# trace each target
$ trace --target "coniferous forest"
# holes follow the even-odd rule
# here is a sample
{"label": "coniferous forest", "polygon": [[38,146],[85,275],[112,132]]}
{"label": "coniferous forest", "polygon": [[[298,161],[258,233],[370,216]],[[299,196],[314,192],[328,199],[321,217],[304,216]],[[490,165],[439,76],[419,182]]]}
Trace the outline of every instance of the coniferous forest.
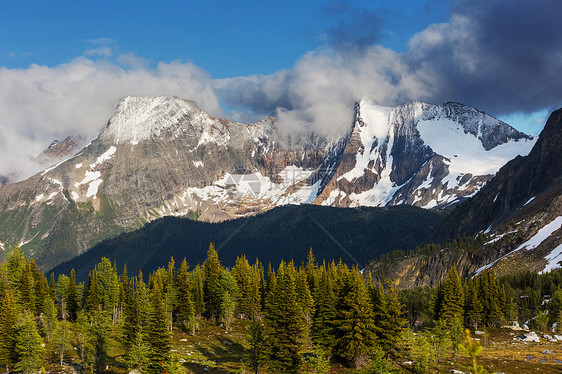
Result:
{"label": "coniferous forest", "polygon": [[0,266],[0,365],[7,370],[29,373],[41,371],[60,372],[69,369],[81,372],[189,373],[200,371],[178,348],[178,342],[209,340],[212,331],[219,331],[226,344],[238,346],[240,354],[233,360],[223,351],[225,368],[201,367],[202,371],[225,373],[323,373],[334,372],[387,373],[391,372],[422,373],[441,372],[446,365],[476,373],[485,372],[481,364],[483,339],[473,337],[477,331],[485,338],[498,327],[518,320],[539,331],[559,333],[562,325],[562,270],[542,275],[525,274],[497,279],[489,271],[474,279],[461,279],[453,266],[443,283],[433,289],[425,288],[397,290],[391,280],[382,280],[340,262],[317,263],[311,250],[305,263],[281,262],[276,268],[239,257],[231,270],[222,266],[217,252],[211,244],[204,264],[192,267],[185,258],[177,264],[172,257],[167,265],[148,274],[129,274],[125,264],[120,268],[105,257],[90,272],[86,283],[77,283],[74,270],[67,274],[45,276],[32,259],[27,259],[16,247]]}

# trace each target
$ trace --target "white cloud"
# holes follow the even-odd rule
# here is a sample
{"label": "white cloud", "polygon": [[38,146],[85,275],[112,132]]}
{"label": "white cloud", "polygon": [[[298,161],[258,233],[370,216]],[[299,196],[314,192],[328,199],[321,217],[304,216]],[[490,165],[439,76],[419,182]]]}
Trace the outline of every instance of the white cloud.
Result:
{"label": "white cloud", "polygon": [[[192,64],[176,62],[161,64],[155,69],[149,69],[138,64],[131,64],[135,56],[127,55],[131,69],[125,69],[116,64],[105,61],[93,61],[82,57],[65,64],[53,67],[33,65],[26,69],[16,69],[0,68],[0,170],[0,175],[6,175],[16,170],[21,170],[26,177],[40,169],[29,160],[38,154],[55,139],[61,140],[68,135],[79,134],[92,138],[100,132],[113,112],[116,102],[125,95],[155,96],[160,95],[175,95],[186,97],[188,91],[204,109],[215,115],[222,115],[222,111],[210,85],[210,79],[207,73]],[[176,80],[171,79],[168,73],[172,74]]]}

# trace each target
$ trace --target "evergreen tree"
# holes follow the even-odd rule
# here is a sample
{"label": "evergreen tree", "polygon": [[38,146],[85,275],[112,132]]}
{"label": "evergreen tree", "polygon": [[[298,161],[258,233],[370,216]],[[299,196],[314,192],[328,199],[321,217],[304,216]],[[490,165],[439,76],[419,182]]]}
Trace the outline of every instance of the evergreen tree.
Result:
{"label": "evergreen tree", "polygon": [[16,350],[17,318],[17,311],[13,293],[9,288],[5,293],[0,314],[0,365],[6,367],[12,367],[17,362],[18,358]]}
{"label": "evergreen tree", "polygon": [[196,316],[201,317],[205,312],[204,290],[204,286],[203,271],[198,264],[192,276],[193,278],[192,282],[193,284],[193,296],[195,312]]}
{"label": "evergreen tree", "polygon": [[56,285],[54,272],[50,274],[49,287],[49,291],[48,291],[51,298],[55,301],[56,295]]}
{"label": "evergreen tree", "polygon": [[234,315],[236,308],[236,300],[239,299],[239,293],[237,284],[229,271],[223,271],[221,277],[221,288],[222,292],[221,299],[220,312],[219,316],[220,322],[224,324],[226,331],[229,331]]}
{"label": "evergreen tree", "polygon": [[145,368],[149,363],[150,347],[146,341],[143,333],[139,328],[136,332],[134,339],[130,343],[130,347],[128,353],[125,358],[125,361],[128,367],[137,369],[141,373],[143,373]]}
{"label": "evergreen tree", "polygon": [[335,336],[335,345],[333,351],[334,355],[339,359],[358,368],[366,359],[371,352],[376,339],[372,308],[367,294],[362,276],[356,268],[347,272],[337,299],[338,306],[334,322]]}
{"label": "evergreen tree", "polygon": [[170,358],[171,338],[170,333],[167,328],[167,316],[161,292],[160,285],[156,283],[151,295],[151,311],[149,321],[147,328],[147,341],[150,348],[149,359],[151,371],[158,372],[162,367]]}
{"label": "evergreen tree", "polygon": [[314,301],[308,284],[307,275],[304,268],[300,268],[302,269],[297,273],[296,278],[296,283],[297,299],[301,308],[301,312],[306,323],[308,325],[312,323],[312,318],[314,311]]}
{"label": "evergreen tree", "polygon": [[253,272],[245,256],[241,256],[237,257],[236,261],[231,273],[236,281],[240,294],[236,301],[238,308],[237,308],[242,318],[252,317],[252,295],[253,287],[252,289]]}
{"label": "evergreen tree", "polygon": [[221,282],[221,277],[224,270],[221,265],[213,244],[211,242],[203,268],[204,277],[203,290],[206,311],[207,315],[211,321],[215,321],[220,315],[223,292]]}
{"label": "evergreen tree", "polygon": [[263,360],[264,336],[264,328],[260,321],[254,321],[251,325],[249,329],[249,333],[247,339],[248,345],[249,347],[248,352],[248,356],[251,368],[254,374],[258,374],[261,365]]}
{"label": "evergreen tree", "polygon": [[17,333],[15,337],[15,350],[14,355],[17,356],[17,362],[15,366],[15,369],[26,374],[34,372],[41,366],[43,351],[43,342],[37,330],[36,324],[31,314],[29,313],[24,313],[23,317],[17,327]]}
{"label": "evergreen tree", "polygon": [[58,322],[53,335],[52,344],[52,348],[59,357],[61,367],[63,364],[64,355],[72,348],[70,337],[71,333],[70,328],[68,322],[62,321]]}
{"label": "evergreen tree", "polygon": [[314,299],[315,303],[314,315],[312,329],[312,340],[315,345],[325,350],[331,350],[334,343],[334,337],[333,324],[336,313],[335,298],[331,280],[324,268],[321,272],[321,277],[318,285],[316,294]]}
{"label": "evergreen tree", "polygon": [[466,283],[465,288],[465,309],[464,313],[465,317],[465,326],[470,326],[477,330],[478,326],[482,319],[482,313],[483,309],[482,304],[479,298],[478,292],[478,288],[473,280],[469,279]]}
{"label": "evergreen tree", "polygon": [[40,317],[40,321],[42,333],[45,338],[46,342],[50,342],[54,331],[56,327],[57,319],[57,311],[56,307],[52,298],[48,297],[43,304],[43,308],[42,313]]}
{"label": "evergreen tree", "polygon": [[297,373],[301,363],[301,358],[299,354],[302,342],[301,340],[304,327],[302,318],[300,308],[297,302],[297,297],[294,280],[291,275],[289,266],[281,262],[276,276],[269,280],[269,289],[266,301],[265,320],[266,342],[268,361],[268,365],[271,371],[279,373]]}
{"label": "evergreen tree", "polygon": [[446,279],[443,284],[442,291],[443,294],[442,299],[441,309],[438,317],[443,320],[447,325],[451,325],[453,321],[457,319],[461,320],[463,319],[464,305],[464,293],[462,284],[455,265],[449,271]]}
{"label": "evergreen tree", "polygon": [[66,294],[67,304],[68,315],[70,321],[75,321],[76,319],[79,306],[78,299],[78,293],[76,285],[75,272],[72,268],[70,275],[69,283]]}
{"label": "evergreen tree", "polygon": [[483,319],[486,326],[494,326],[500,321],[502,312],[501,314],[498,297],[498,286],[493,273],[489,271],[485,271],[479,280],[480,286],[478,291],[479,293],[483,308]]}
{"label": "evergreen tree", "polygon": [[185,330],[191,330],[194,335],[195,331],[195,309],[193,301],[193,296],[191,290],[192,287],[191,282],[191,277],[188,271],[188,265],[186,259],[184,258],[181,264],[177,280],[177,286],[176,315],[180,325]]}
{"label": "evergreen tree", "polygon": [[99,306],[97,311],[90,311],[91,317],[89,331],[88,330],[89,345],[92,349],[95,372],[98,373],[103,373],[106,365],[109,346],[110,332],[110,319],[107,314],[108,312],[101,309]]}
{"label": "evergreen tree", "polygon": [[383,350],[395,357],[397,356],[402,339],[402,331],[407,321],[401,316],[403,315],[402,308],[397,291],[392,283],[388,282],[388,285],[385,291],[385,306],[386,318],[379,322],[377,333],[380,345]]}

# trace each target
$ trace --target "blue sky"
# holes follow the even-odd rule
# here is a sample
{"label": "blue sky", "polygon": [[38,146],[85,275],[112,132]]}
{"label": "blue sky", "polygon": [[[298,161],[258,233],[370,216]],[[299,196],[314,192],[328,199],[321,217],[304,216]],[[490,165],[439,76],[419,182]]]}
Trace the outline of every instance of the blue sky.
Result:
{"label": "blue sky", "polygon": [[355,101],[368,97],[383,105],[398,105],[415,100],[437,104],[449,101],[456,101],[483,110],[530,134],[539,134],[550,112],[562,105],[562,30],[559,24],[562,4],[561,0],[495,0],[289,1],[164,1],[160,2],[128,1],[67,2],[59,1],[0,1],[0,175],[8,173],[15,167],[24,168],[22,154],[33,157],[54,140],[77,134],[95,138],[110,117],[118,100],[125,95],[175,95],[195,99],[209,114],[247,123],[268,116],[278,116],[280,124],[289,130],[306,128],[328,135],[348,120]]}
{"label": "blue sky", "polygon": [[[26,68],[31,63],[50,66],[65,63],[89,51],[106,48],[114,55],[120,52],[132,52],[139,56],[166,62],[177,60],[192,62],[206,70],[215,78],[255,74],[271,74],[278,70],[291,68],[302,55],[330,43],[330,33],[339,27],[346,28],[356,37],[379,43],[397,51],[404,51],[411,36],[433,23],[446,21],[450,14],[450,2],[413,1],[407,0],[366,2],[362,1],[331,2],[314,0],[304,1],[251,1],[171,1],[158,3],[137,1],[55,2],[38,1],[2,2],[0,6],[0,65],[11,68]],[[376,22],[353,26],[353,18],[360,18],[365,15],[377,15]]]}

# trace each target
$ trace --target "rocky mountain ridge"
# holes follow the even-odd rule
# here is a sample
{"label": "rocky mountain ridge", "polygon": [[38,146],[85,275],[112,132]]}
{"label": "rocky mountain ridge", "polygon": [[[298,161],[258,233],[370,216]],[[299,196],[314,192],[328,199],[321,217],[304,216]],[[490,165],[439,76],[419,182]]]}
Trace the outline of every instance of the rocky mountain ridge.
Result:
{"label": "rocky mountain ridge", "polygon": [[[390,261],[380,261],[372,265],[372,269],[383,277],[392,274],[402,287],[427,286],[436,284],[452,265],[456,266],[463,276],[480,275],[485,269],[491,269],[499,276],[523,271],[546,272],[562,266],[562,156],[562,108],[552,113],[531,152],[526,156],[516,158],[508,163],[472,198],[458,206],[439,226],[428,240],[442,242],[444,247],[429,246],[413,254],[399,256]],[[454,238],[468,238],[460,241]]]}
{"label": "rocky mountain ridge", "polygon": [[[526,154],[535,140],[486,114],[460,104],[448,103],[441,106],[413,102],[396,108],[386,108],[367,101],[357,104],[355,117],[349,132],[341,138],[332,139],[309,133],[286,138],[279,135],[276,118],[268,118],[253,124],[241,124],[215,118],[207,114],[193,102],[175,97],[126,97],[120,101],[114,114],[98,137],[76,155],[24,181],[0,187],[0,245],[19,244],[45,268],[84,251],[98,241],[141,226],[145,223],[164,216],[186,216],[204,221],[215,222],[260,213],[281,205],[308,203],[347,207],[409,204],[425,208],[449,206],[475,193],[503,164],[518,154]],[[471,165],[477,158],[480,166]]]}

